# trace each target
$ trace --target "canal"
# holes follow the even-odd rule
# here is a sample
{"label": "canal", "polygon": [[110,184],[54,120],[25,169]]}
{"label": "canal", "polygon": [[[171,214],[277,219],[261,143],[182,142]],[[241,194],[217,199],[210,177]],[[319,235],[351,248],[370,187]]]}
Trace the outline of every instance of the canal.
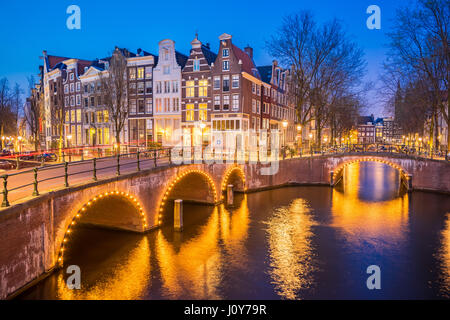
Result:
{"label": "canal", "polygon": [[[185,220],[184,233],[175,233],[170,225],[145,235],[81,227],[74,230],[73,239],[65,255],[65,266],[78,265],[81,269],[81,290],[69,290],[64,282],[68,276],[62,268],[19,296],[18,299],[389,299],[450,298],[450,196],[418,192],[410,194],[399,192],[399,178],[396,170],[382,163],[361,162],[350,165],[345,169],[343,183],[335,189],[327,187],[292,187],[236,196],[234,208],[188,205],[184,207]],[[381,268],[381,290],[368,290],[366,268],[375,264]]]}

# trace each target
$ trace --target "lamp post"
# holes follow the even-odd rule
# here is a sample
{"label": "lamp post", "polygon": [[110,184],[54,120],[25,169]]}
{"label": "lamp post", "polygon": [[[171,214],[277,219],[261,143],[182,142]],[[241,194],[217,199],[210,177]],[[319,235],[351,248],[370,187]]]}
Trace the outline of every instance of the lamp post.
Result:
{"label": "lamp post", "polygon": [[204,156],[203,151],[203,139],[204,129],[206,126],[206,124],[202,122],[201,122],[199,126],[200,126],[201,132],[201,144],[202,156],[202,160]]}
{"label": "lamp post", "polygon": [[67,146],[69,150],[69,162],[71,162],[71,158],[70,147],[72,136],[73,135],[67,135]]}

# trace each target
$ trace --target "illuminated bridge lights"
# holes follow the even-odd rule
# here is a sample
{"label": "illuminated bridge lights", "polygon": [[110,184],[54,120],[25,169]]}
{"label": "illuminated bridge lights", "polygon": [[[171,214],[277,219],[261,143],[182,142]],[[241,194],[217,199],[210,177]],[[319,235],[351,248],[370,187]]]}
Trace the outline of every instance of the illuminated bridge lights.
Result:
{"label": "illuminated bridge lights", "polygon": [[333,178],[336,179],[343,169],[347,166],[353,163],[366,162],[377,162],[386,164],[396,169],[400,172],[401,175],[408,177],[405,170],[398,165],[392,162],[386,160],[375,158],[358,158],[360,159],[351,160],[342,164],[335,170],[333,174]]}
{"label": "illuminated bridge lights", "polygon": [[[241,167],[237,166],[233,166],[227,171],[222,181],[222,184],[221,189],[222,187],[222,192],[226,191],[227,186],[229,178],[234,171],[238,171],[241,178],[243,182],[244,187],[244,191],[246,191],[248,189],[244,186],[246,185],[245,174]],[[224,195],[222,194],[221,198],[222,200],[224,199]]]}
{"label": "illuminated bridge lights", "polygon": [[89,206],[90,206],[99,199],[110,196],[120,195],[129,199],[132,204],[139,210],[139,212],[144,230],[148,227],[144,212],[141,205],[135,197],[130,195],[127,193],[116,191],[112,192],[106,192],[95,197],[89,200],[77,213],[72,219],[69,224],[64,236],[58,256],[58,263],[61,267],[63,264],[63,254],[68,238],[71,233],[71,228],[76,224],[76,220],[79,219]]}
{"label": "illuminated bridge lights", "polygon": [[210,176],[208,174],[201,170],[191,169],[192,170],[187,170],[180,174],[170,182],[168,186],[162,196],[160,202],[158,216],[158,220],[157,225],[160,226],[162,225],[162,222],[164,207],[171,191],[172,191],[176,184],[178,182],[186,176],[190,174],[195,173],[202,175],[205,178],[212,189],[214,197],[214,202],[218,202],[216,188],[214,182]]}

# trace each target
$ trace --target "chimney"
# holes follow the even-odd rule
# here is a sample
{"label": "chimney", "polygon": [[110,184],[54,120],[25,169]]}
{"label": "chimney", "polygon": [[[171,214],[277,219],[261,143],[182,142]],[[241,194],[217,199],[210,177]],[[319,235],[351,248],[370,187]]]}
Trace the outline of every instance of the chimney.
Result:
{"label": "chimney", "polygon": [[244,48],[244,50],[252,60],[253,58],[253,48],[248,45],[246,45],[248,46]]}

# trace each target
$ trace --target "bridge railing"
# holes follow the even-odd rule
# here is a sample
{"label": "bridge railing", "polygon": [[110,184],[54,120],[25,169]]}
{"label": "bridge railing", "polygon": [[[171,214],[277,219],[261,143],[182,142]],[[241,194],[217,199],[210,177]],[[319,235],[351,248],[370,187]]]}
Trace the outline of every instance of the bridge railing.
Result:
{"label": "bridge railing", "polygon": [[[80,181],[98,180],[98,176],[105,172],[104,176],[109,177],[114,176],[106,172],[115,172],[116,177],[122,174],[141,170],[141,168],[153,168],[158,166],[171,164],[171,148],[158,148],[158,149],[122,154],[117,154],[99,158],[60,163],[2,175],[0,178],[3,184],[1,208],[10,206],[9,198],[11,193],[16,193],[16,200],[30,196],[38,196],[40,193],[41,185],[48,188],[45,190],[61,187],[69,187],[70,183],[73,178],[79,177]],[[13,178],[14,184],[11,186],[7,186]]]}
{"label": "bridge railing", "polygon": [[260,154],[260,149],[248,150],[224,149],[216,149],[201,147],[162,148],[121,154],[113,154],[109,156],[69,162],[60,163],[2,175],[0,181],[3,185],[2,192],[3,197],[1,207],[10,207],[9,199],[11,192],[16,200],[32,196],[39,196],[41,189],[49,190],[60,187],[67,187],[74,182],[97,181],[99,176],[103,178],[108,178],[146,169],[174,164],[198,163],[224,161],[242,163],[257,163],[269,161],[277,161],[289,158],[294,158],[368,153],[384,155],[403,154],[413,157],[449,161],[447,156],[437,153],[430,154],[425,150],[403,146],[383,144],[341,144],[343,145],[302,148],[291,148],[283,146],[279,151],[264,150],[264,155]]}

